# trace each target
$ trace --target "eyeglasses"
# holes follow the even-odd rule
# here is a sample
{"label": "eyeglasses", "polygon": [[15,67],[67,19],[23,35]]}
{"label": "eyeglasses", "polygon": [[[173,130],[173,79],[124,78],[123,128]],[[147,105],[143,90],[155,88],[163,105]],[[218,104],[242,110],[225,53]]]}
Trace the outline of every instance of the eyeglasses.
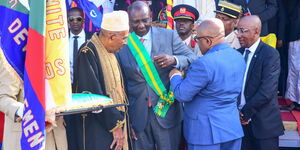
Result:
{"label": "eyeglasses", "polygon": [[76,19],[79,23],[80,22],[84,19],[80,16],[76,17],[71,16],[67,19],[71,22],[72,22]]}
{"label": "eyeglasses", "polygon": [[234,31],[235,34],[242,34],[247,33],[254,28],[250,29],[244,28],[236,28]]}
{"label": "eyeglasses", "polygon": [[215,35],[217,36],[195,36],[194,38],[195,42],[201,41],[199,40],[203,38],[212,39],[218,37],[220,34]]}

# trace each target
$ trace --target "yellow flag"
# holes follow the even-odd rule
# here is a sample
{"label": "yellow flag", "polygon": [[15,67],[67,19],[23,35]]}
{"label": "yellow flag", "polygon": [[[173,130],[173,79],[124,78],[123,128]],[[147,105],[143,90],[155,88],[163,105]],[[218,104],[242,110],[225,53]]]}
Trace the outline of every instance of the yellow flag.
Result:
{"label": "yellow flag", "polygon": [[260,37],[263,42],[269,45],[274,48],[276,48],[277,39],[275,34],[273,33],[269,33],[271,34],[266,35],[268,36]]}
{"label": "yellow flag", "polygon": [[69,56],[68,31],[65,0],[47,0],[46,11],[46,41],[45,64],[46,68],[45,75],[46,102],[46,109],[48,110],[54,107],[66,105],[71,99],[71,88],[70,73]]}

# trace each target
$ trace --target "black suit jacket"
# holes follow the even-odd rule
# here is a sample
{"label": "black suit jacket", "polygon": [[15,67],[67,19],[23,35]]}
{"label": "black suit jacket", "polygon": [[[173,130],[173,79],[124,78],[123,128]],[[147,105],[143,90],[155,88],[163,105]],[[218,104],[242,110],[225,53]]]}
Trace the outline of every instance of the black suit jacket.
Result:
{"label": "black suit jacket", "polygon": [[286,2],[288,9],[287,7],[289,22],[289,28],[288,26],[289,32],[289,41],[295,41],[300,39],[300,26],[299,28],[300,22],[300,1],[298,0],[289,0]]}
{"label": "black suit jacket", "polygon": [[[246,103],[241,111],[244,116],[244,120],[249,120],[251,117],[252,130],[254,137],[261,139],[269,138],[278,136],[283,134],[283,126],[280,114],[278,103],[277,91],[279,74],[280,74],[280,59],[278,51],[266,44],[261,41],[254,54],[249,67],[246,79],[245,88],[244,92]],[[239,50],[242,54],[244,52],[244,48],[240,48]]]}
{"label": "black suit jacket", "polygon": [[269,33],[275,33],[277,37],[278,40],[285,40],[286,30],[286,26],[288,22],[288,20],[286,10],[284,5],[283,0],[277,0],[278,8],[278,10],[275,16],[271,19],[270,19],[268,23],[268,27]]}
{"label": "black suit jacket", "polygon": [[271,18],[275,16],[278,8],[277,9],[277,4],[276,0],[249,0],[248,4],[247,2],[246,4],[246,0],[227,0],[239,5],[240,5],[245,9],[249,8],[250,11],[252,15],[258,15],[262,22],[262,27],[261,36],[264,36],[268,34],[269,33],[268,28],[268,22]]}

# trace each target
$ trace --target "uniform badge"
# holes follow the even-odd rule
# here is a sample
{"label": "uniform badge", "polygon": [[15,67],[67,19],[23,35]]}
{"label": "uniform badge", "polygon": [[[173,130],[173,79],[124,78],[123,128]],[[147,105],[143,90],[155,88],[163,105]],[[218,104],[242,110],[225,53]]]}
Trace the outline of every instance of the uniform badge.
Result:
{"label": "uniform badge", "polygon": [[185,13],[186,12],[186,8],[180,8],[180,13]]}
{"label": "uniform badge", "polygon": [[224,12],[224,7],[223,8],[222,6],[221,11]]}

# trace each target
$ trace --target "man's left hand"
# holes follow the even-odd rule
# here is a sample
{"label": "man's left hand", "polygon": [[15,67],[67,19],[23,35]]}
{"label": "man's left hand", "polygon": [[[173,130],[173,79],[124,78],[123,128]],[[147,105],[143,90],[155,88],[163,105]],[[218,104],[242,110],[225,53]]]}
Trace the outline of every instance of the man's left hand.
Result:
{"label": "man's left hand", "polygon": [[245,116],[240,112],[240,120],[242,125],[244,125],[244,126],[249,124],[251,122],[249,121],[245,121],[243,117]]}
{"label": "man's left hand", "polygon": [[124,137],[122,128],[120,127],[116,129],[113,131],[113,141],[111,145],[110,144],[110,149],[112,149],[115,145],[115,149],[113,150],[121,150],[123,148],[124,142],[125,137]]}
{"label": "man's left hand", "polygon": [[175,68],[171,70],[169,74],[169,78],[170,78],[175,74],[181,74],[181,72],[177,69]]}
{"label": "man's left hand", "polygon": [[158,64],[160,68],[164,68],[168,67],[172,65],[173,66],[177,64],[175,57],[170,55],[165,54],[161,54],[157,56],[154,56],[154,61]]}

